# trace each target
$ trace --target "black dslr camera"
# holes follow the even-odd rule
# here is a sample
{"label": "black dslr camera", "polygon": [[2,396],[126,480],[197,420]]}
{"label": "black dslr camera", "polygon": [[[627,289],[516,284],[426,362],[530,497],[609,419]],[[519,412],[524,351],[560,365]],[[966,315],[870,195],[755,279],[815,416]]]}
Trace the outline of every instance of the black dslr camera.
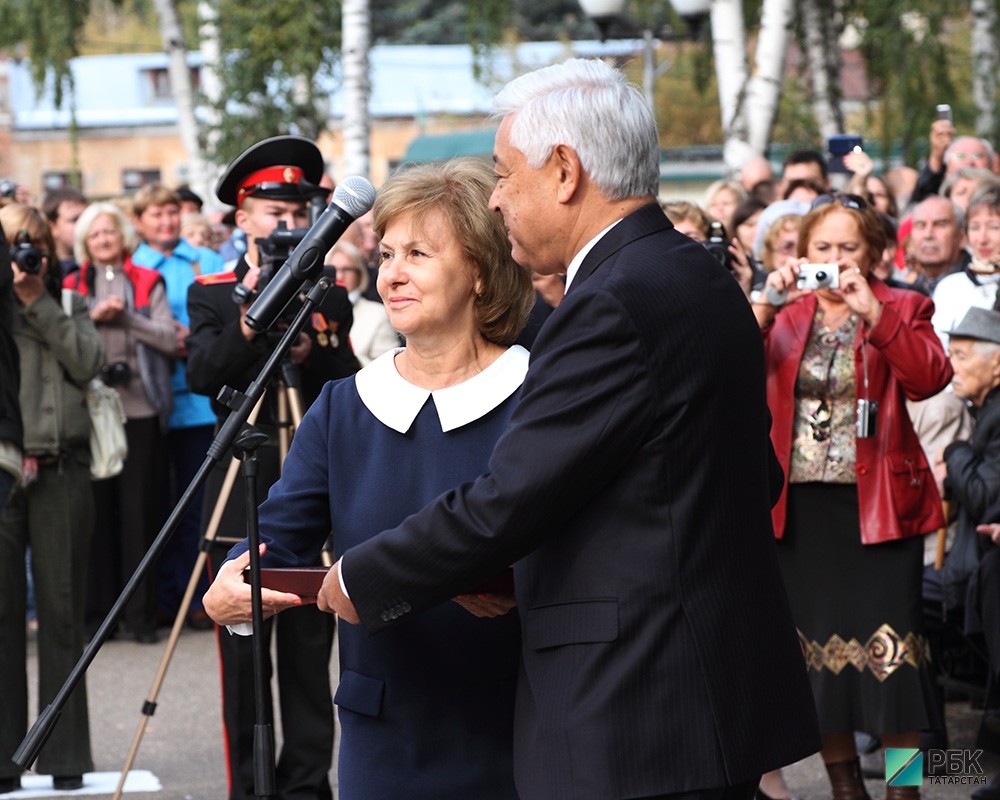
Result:
{"label": "black dslr camera", "polygon": [[728,249],[729,243],[725,229],[722,223],[717,221],[711,221],[709,229],[709,234],[707,239],[703,244],[704,246],[715,259],[728,269],[732,270],[732,256]]}
{"label": "black dslr camera", "polygon": [[114,362],[101,367],[100,375],[102,382],[107,386],[111,387],[121,385],[127,385],[131,380],[132,374],[128,362]]}
{"label": "black dslr camera", "polygon": [[236,304],[245,305],[252,303],[265,288],[276,273],[289,257],[292,250],[302,241],[309,229],[305,228],[288,229],[286,222],[281,219],[270,236],[256,239],[261,271],[255,289],[251,290],[241,283],[234,288],[232,299]]}
{"label": "black dslr camera", "polygon": [[11,259],[21,271],[27,274],[38,274],[41,268],[43,255],[40,250],[31,243],[30,235],[27,230],[21,230],[16,234],[14,245],[10,252]]}

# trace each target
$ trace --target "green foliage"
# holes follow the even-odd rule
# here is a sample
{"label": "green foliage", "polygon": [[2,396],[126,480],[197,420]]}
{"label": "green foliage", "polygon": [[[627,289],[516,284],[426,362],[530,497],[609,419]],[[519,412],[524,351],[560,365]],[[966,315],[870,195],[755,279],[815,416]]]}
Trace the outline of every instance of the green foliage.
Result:
{"label": "green foliage", "polygon": [[227,163],[254,142],[267,137],[293,131],[315,139],[325,126],[328,110],[321,84],[333,76],[341,34],[340,4],[320,0],[283,0],[279,3],[247,3],[243,0],[218,0],[220,48],[227,55],[218,69],[223,89],[222,123],[217,130],[218,138],[210,158],[220,163]]}
{"label": "green foliage", "polygon": [[[872,102],[868,116],[873,126],[873,132],[887,153],[898,142],[901,146],[905,163],[916,163],[934,115],[935,104],[943,102],[956,103],[957,88],[952,74],[955,40],[947,34],[949,20],[953,23],[967,14],[967,4],[951,0],[910,0],[889,4],[874,0],[854,0],[847,10],[862,32],[860,50],[866,64]],[[971,73],[967,73],[964,94],[969,97],[968,79]],[[913,24],[901,24],[902,17],[914,20]]]}
{"label": "green foliage", "polygon": [[51,78],[57,106],[61,106],[66,93],[72,94],[72,78],[67,62],[79,53],[79,35],[90,10],[90,0],[0,0],[0,18],[5,22],[0,28],[0,48],[18,48],[27,42],[31,58],[32,78],[39,89]]}

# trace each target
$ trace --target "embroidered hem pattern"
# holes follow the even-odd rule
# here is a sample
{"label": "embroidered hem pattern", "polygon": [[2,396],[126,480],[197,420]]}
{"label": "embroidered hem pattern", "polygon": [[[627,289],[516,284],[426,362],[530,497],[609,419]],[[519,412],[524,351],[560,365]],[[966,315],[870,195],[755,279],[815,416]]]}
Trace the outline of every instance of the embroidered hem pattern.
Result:
{"label": "embroidered hem pattern", "polygon": [[881,682],[885,680],[904,664],[919,668],[921,663],[929,665],[931,661],[929,644],[925,636],[909,632],[902,638],[887,624],[882,624],[863,645],[854,637],[848,642],[835,633],[824,645],[816,641],[810,641],[798,630],[799,639],[807,667],[819,671],[825,668],[838,675],[846,666],[851,665],[859,672],[867,668],[875,678]]}

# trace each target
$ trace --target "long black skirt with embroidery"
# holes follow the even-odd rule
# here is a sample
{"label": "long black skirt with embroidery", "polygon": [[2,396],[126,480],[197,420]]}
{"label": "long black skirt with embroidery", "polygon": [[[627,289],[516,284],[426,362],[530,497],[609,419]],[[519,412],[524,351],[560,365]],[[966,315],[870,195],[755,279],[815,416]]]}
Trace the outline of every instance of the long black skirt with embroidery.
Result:
{"label": "long black skirt with embroidery", "polygon": [[874,735],[936,728],[941,726],[930,671],[930,650],[922,631],[921,590],[923,536],[871,545],[861,545],[856,485],[809,483],[789,485],[786,531],[778,544],[780,562],[816,702],[821,732],[830,734],[864,731]]}

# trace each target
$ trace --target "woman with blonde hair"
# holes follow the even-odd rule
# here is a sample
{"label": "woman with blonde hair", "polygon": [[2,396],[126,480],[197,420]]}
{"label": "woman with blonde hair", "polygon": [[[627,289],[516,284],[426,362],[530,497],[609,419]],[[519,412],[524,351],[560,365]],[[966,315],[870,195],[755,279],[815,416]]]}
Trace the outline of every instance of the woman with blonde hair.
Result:
{"label": "woman with blonde hair", "polygon": [[[267,548],[261,563],[271,566],[313,563],[331,532],[337,554],[391,527],[452,486],[481,474],[518,398],[528,359],[527,350],[512,344],[523,326],[534,296],[528,270],[514,263],[503,220],[487,205],[496,180],[488,165],[478,160],[460,159],[403,171],[384,183],[373,210],[381,257],[377,285],[393,327],[406,337],[406,347],[389,350],[352,377],[329,383],[305,416],[284,465],[284,472],[260,510],[260,529]],[[372,638],[358,626],[339,627],[340,680],[335,699],[341,724],[338,789],[343,800],[468,800],[516,800],[512,764],[514,689],[520,654],[519,624],[516,612],[486,620],[464,609],[511,610],[513,598],[469,586],[469,593]],[[250,617],[250,591],[241,574],[249,559],[245,543],[234,548],[205,598],[206,609],[219,624],[245,623]],[[298,595],[263,590],[264,608],[279,610],[301,604]]]}
{"label": "woman with blonde hair", "polygon": [[[174,323],[161,273],[135,265],[130,255],[137,241],[133,227],[119,207],[110,202],[90,204],[81,214],[76,225],[74,255],[81,268],[64,279],[63,286],[84,296],[107,353],[102,372],[103,381],[119,393],[127,416],[125,428],[130,452],[120,475],[93,483],[98,517],[92,551],[92,579],[88,587],[88,624],[95,627],[106,615],[152,543],[164,517],[159,493],[151,488],[162,486],[165,479],[162,454],[173,402],[171,354],[176,346]],[[132,637],[148,644],[156,640],[157,608],[157,582],[148,576],[140,585],[125,610],[124,621]]]}

